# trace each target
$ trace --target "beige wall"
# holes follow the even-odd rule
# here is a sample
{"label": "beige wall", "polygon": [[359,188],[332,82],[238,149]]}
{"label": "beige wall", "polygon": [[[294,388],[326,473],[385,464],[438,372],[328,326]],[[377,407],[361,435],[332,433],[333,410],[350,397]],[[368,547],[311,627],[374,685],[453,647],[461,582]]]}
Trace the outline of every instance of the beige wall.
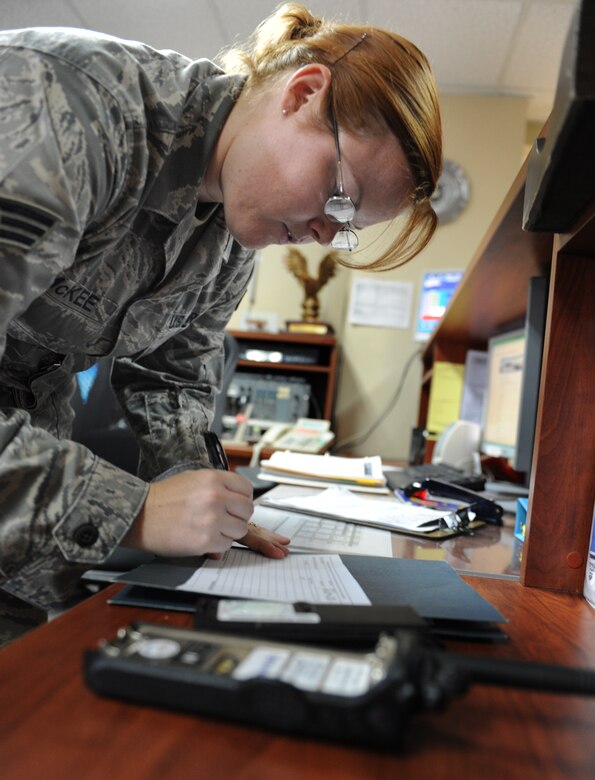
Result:
{"label": "beige wall", "polygon": [[[464,268],[470,260],[519,168],[526,134],[526,101],[518,98],[499,97],[443,96],[442,101],[446,157],[455,161],[465,170],[470,181],[470,199],[468,207],[454,222],[441,226],[425,251],[405,267],[372,277],[414,282],[413,308],[410,329],[376,328],[351,325],[346,321],[351,283],[357,272],[342,268],[320,294],[321,307],[320,318],[333,324],[341,346],[341,362],[335,426],[338,443],[365,432],[386,408],[394,393],[408,359],[421,345],[412,339],[422,274],[425,269]],[[367,440],[350,451],[359,454],[378,454],[385,458],[404,459],[408,455],[411,429],[416,424],[421,368],[420,360],[415,358],[398,402],[390,414]],[[262,251],[252,312],[277,312],[282,327],[285,319],[299,319],[302,291],[298,283],[283,266],[283,247],[272,247]],[[302,247],[312,273],[327,250],[313,245]],[[251,309],[248,294],[232,319],[231,327],[239,327],[240,314]],[[381,231],[369,229],[361,242],[367,244]]]}

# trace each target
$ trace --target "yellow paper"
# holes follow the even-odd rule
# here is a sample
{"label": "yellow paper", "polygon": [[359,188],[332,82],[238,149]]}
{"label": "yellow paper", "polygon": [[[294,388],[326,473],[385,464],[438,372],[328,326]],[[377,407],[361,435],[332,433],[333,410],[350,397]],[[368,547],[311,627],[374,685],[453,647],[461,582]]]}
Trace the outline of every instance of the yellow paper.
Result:
{"label": "yellow paper", "polygon": [[451,363],[439,361],[434,363],[432,375],[427,424],[427,430],[433,434],[439,434],[449,425],[459,419],[464,377],[464,364]]}

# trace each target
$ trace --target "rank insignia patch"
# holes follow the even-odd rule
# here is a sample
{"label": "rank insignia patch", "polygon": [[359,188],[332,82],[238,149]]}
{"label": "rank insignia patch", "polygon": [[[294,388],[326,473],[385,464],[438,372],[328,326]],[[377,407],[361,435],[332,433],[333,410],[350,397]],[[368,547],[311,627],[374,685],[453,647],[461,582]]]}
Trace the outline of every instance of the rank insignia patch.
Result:
{"label": "rank insignia patch", "polygon": [[20,200],[0,195],[0,243],[27,249],[31,247],[45,235],[57,221],[57,217],[46,209],[25,202]]}

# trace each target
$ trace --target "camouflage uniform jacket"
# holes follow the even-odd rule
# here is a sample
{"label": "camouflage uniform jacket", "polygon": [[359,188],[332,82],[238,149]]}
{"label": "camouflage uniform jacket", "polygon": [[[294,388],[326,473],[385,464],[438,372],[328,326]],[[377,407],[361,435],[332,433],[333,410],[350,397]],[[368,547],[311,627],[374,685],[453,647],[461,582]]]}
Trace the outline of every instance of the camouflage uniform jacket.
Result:
{"label": "camouflage uniform jacket", "polygon": [[[208,60],[192,61],[171,51],[156,51],[144,45],[78,30],[48,29],[0,32],[0,588],[45,609],[63,602],[82,570],[102,561],[118,544],[142,506],[151,479],[178,463],[207,464],[202,434],[212,420],[213,400],[221,376],[223,329],[247,285],[253,266],[252,254],[231,240],[220,205],[197,204],[198,190],[221,129],[242,87],[242,80],[225,75]],[[127,474],[68,439],[73,415],[68,401],[74,388],[73,375],[107,354],[116,358],[112,380],[142,449],[138,478]]]}

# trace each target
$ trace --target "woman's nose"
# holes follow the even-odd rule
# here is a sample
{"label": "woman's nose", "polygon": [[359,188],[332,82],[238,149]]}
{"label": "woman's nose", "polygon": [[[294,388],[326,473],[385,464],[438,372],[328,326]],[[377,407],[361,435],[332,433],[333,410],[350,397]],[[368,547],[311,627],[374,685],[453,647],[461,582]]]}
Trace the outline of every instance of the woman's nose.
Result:
{"label": "woman's nose", "polygon": [[344,226],[340,223],[332,221],[327,218],[314,218],[308,225],[311,234],[317,243],[323,245],[330,245],[337,232]]}

